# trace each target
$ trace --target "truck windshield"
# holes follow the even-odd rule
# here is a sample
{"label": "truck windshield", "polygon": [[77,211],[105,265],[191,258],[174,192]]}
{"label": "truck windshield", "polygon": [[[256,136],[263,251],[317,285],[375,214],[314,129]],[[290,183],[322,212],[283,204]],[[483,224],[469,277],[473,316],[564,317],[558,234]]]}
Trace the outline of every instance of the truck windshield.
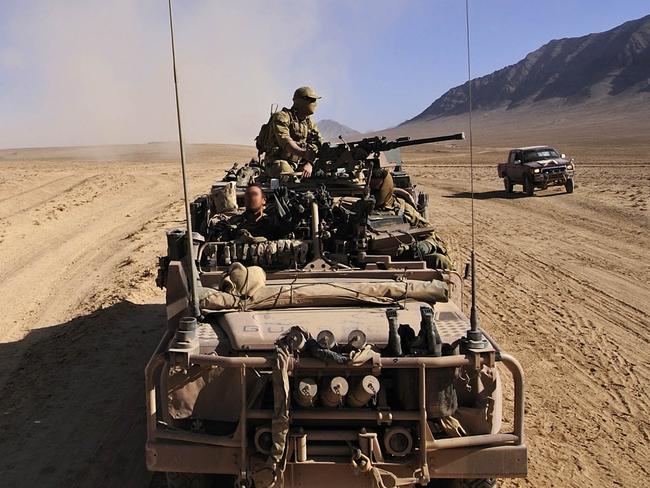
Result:
{"label": "truck windshield", "polygon": [[531,162],[559,157],[558,153],[552,148],[543,148],[537,149],[524,151],[523,156],[523,163]]}

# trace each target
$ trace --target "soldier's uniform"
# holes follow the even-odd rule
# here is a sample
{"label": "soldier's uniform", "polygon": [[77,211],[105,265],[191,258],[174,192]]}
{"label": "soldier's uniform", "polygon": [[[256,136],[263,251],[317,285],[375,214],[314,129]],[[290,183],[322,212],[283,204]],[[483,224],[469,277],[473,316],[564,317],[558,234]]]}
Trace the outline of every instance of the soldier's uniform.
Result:
{"label": "soldier's uniform", "polygon": [[263,125],[256,140],[258,151],[265,154],[264,165],[267,175],[273,178],[279,178],[282,173],[298,172],[301,155],[297,153],[299,148],[305,150],[310,149],[309,154],[316,154],[322,142],[321,134],[311,116],[316,110],[317,100],[322,98],[316,94],[314,89],[308,86],[303,86],[295,90],[293,97],[293,104],[291,108],[284,107],[279,111],[272,114],[267,124]]}
{"label": "soldier's uniform", "polygon": [[288,141],[292,140],[302,147],[306,147],[308,141],[317,146],[323,141],[316,124],[309,116],[300,121],[294,109],[284,108],[272,115],[269,128],[269,143],[265,158],[265,166],[267,174],[276,179],[283,173],[293,172],[298,170],[299,158],[293,155],[288,148]]}
{"label": "soldier's uniform", "polygon": [[277,238],[281,230],[280,226],[267,213],[263,212],[260,216],[256,216],[253,212],[247,210],[240,214],[236,215],[226,220],[217,220],[212,226],[211,234],[220,240],[226,241],[240,239],[262,238],[271,239]]}
{"label": "soldier's uniform", "polygon": [[[381,170],[384,176],[384,180],[381,186],[375,195],[377,202],[375,208],[381,211],[387,211],[396,215],[401,215],[405,222],[409,224],[411,228],[424,228],[432,226],[415,208],[403,199],[396,197],[393,193],[393,182],[391,174],[385,170]],[[441,237],[437,235],[434,230],[429,233],[416,237],[416,248],[421,258],[425,260],[429,266],[435,269],[453,269],[453,262],[449,257],[446,245]]]}
{"label": "soldier's uniform", "polygon": [[[417,237],[416,248],[422,258],[426,260],[428,265],[435,269],[453,269],[453,261],[449,258],[446,246],[442,238],[437,235],[435,231]],[[413,228],[424,228],[433,226],[425,219],[424,219],[414,207],[404,200],[398,197],[394,197],[394,204],[390,207],[385,207],[384,210],[390,210],[396,215],[402,215],[405,221]]]}

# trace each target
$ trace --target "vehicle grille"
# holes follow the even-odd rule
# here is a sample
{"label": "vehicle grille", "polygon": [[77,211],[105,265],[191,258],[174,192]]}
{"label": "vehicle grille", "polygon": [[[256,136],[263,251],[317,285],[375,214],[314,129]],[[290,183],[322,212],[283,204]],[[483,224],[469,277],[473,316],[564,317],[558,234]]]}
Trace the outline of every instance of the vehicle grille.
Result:
{"label": "vehicle grille", "polygon": [[563,167],[558,167],[546,168],[542,169],[542,173],[545,174],[556,174],[565,172],[566,167],[562,166]]}

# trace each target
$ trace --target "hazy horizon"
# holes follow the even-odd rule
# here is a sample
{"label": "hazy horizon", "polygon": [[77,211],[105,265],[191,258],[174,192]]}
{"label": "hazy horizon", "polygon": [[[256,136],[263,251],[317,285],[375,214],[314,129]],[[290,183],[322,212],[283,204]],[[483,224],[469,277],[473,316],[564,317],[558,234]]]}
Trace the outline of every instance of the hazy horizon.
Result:
{"label": "hazy horizon", "polygon": [[[251,144],[260,126],[267,118],[271,103],[288,106],[294,87],[310,83],[323,95],[316,119],[333,119],[356,130],[367,131],[392,127],[415,115],[450,88],[466,81],[464,2],[455,0],[369,1],[350,4],[337,0],[317,2],[185,2],[175,1],[176,39],[184,130],[188,143]],[[80,1],[10,0],[0,4],[0,148],[127,144],[177,140],[166,2],[151,0]],[[577,36],[608,29],[648,13],[648,7],[640,1],[625,2],[614,10],[583,0],[546,2],[531,7],[512,0],[497,0],[489,5],[471,1],[473,76],[478,77],[515,62],[553,38]],[[513,39],[509,25],[522,25],[533,13],[537,19],[549,19],[542,29],[531,29]]]}

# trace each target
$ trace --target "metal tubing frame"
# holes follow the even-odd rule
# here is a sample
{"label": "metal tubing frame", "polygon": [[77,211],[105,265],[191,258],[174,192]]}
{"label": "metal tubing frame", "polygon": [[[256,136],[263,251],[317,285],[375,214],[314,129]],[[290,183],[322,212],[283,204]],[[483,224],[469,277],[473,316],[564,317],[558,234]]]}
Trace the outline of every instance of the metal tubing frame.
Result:
{"label": "metal tubing frame", "polygon": [[419,370],[419,389],[420,399],[419,412],[420,442],[420,471],[419,476],[421,484],[428,484],[430,480],[430,475],[428,467],[427,454],[427,433],[428,429],[426,403],[426,368],[425,364],[421,364]]}
{"label": "metal tubing frame", "polygon": [[[514,430],[512,434],[504,433],[479,435],[427,441],[425,437],[427,417],[426,410],[426,369],[446,368],[475,365],[477,361],[465,356],[422,357],[408,358],[381,358],[379,363],[382,368],[419,368],[419,388],[422,401],[418,411],[376,411],[368,409],[320,409],[296,410],[291,413],[291,420],[321,420],[332,419],[360,421],[375,421],[379,424],[389,424],[395,421],[419,421],[423,456],[423,466],[426,466],[426,450],[435,450],[459,448],[473,446],[524,445],[524,406],[525,386],[521,364],[509,354],[501,354],[501,360],[512,375],[515,389]],[[240,447],[244,459],[247,448],[246,427],[248,419],[260,420],[272,418],[272,411],[248,409],[246,403],[245,373],[246,368],[271,368],[270,359],[260,357],[226,357],[211,355],[190,355],[190,363],[210,365],[231,368],[239,368],[242,382],[242,404],[240,424],[234,436],[216,436],[183,432],[167,428],[159,428],[157,424],[155,373],[166,361],[165,347],[167,336],[159,344],[157,352],[149,362],[145,370],[146,390],[147,432],[150,443],[158,438],[227,447]],[[342,369],[340,365],[327,365],[316,359],[302,359],[298,361],[290,361],[290,370],[313,368]],[[477,363],[481,365],[488,361],[482,356]]]}
{"label": "metal tubing frame", "polygon": [[[307,409],[295,410],[290,413],[291,420],[337,420],[377,422],[377,424],[390,424],[394,421],[420,421],[420,416],[418,411],[389,411],[373,410],[362,408],[347,408],[343,409],[335,408],[312,408]],[[250,409],[246,412],[249,419],[258,420],[271,420],[273,415],[271,410]]]}
{"label": "metal tubing frame", "polygon": [[523,373],[523,368],[516,358],[508,354],[502,353],[500,358],[503,363],[510,372],[513,378],[514,382],[515,397],[514,402],[514,434],[517,438],[516,445],[523,445],[525,441],[524,426],[525,404],[525,385]]}
{"label": "metal tubing frame", "polygon": [[241,366],[240,371],[241,406],[240,420],[238,430],[240,437],[241,446],[240,475],[240,480],[247,480],[248,464],[247,447],[247,417],[246,413],[247,409],[246,374],[246,366]]}
{"label": "metal tubing frame", "polygon": [[[474,361],[467,357],[458,355],[459,356],[425,357],[381,357],[376,365],[371,362],[357,366],[349,366],[325,363],[317,359],[307,358],[302,358],[298,360],[290,359],[289,370],[302,369],[335,369],[339,370],[352,369],[359,370],[365,368],[377,367],[391,369],[411,369],[418,368],[423,365],[427,368],[448,368],[475,365]],[[261,368],[272,368],[272,360],[261,356],[256,357],[240,356],[235,357],[201,354],[194,354],[189,356],[190,364],[208,365],[233,368],[238,367]],[[487,363],[486,358],[480,358],[480,365]]]}

